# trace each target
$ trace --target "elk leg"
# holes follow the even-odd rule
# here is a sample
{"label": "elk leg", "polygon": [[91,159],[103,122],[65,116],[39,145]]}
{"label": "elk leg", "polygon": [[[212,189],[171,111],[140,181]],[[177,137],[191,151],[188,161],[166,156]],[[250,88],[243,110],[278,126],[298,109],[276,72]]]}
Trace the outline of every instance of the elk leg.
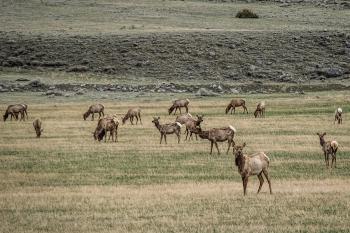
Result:
{"label": "elk leg", "polygon": [[137,126],[139,119],[138,121],[138,116],[137,115],[135,116],[136,120],[136,124]]}
{"label": "elk leg", "polygon": [[178,138],[178,143],[180,143],[180,132],[176,133],[176,134]]}
{"label": "elk leg", "polygon": [[272,191],[271,184],[268,172],[266,169],[263,169],[263,173],[264,173],[266,179],[267,179],[269,186],[270,194],[272,194]]}
{"label": "elk leg", "polygon": [[211,149],[210,154],[212,154],[213,145],[213,141],[211,141]]}
{"label": "elk leg", "polygon": [[162,143],[163,135],[161,132],[160,145]]}
{"label": "elk leg", "polygon": [[188,129],[186,127],[186,132],[185,130],[186,136],[185,140],[186,142],[189,134],[189,133]]}
{"label": "elk leg", "polygon": [[262,173],[258,174],[258,177],[260,182],[259,187],[257,193],[257,195],[260,191],[264,182],[264,180],[262,174],[260,174]]}
{"label": "elk leg", "polygon": [[188,108],[189,107],[185,106],[186,110],[186,113],[188,113]]}
{"label": "elk leg", "polygon": [[139,113],[140,124],[142,125],[141,115]]}
{"label": "elk leg", "polygon": [[94,113],[92,113],[92,122],[94,119]]}
{"label": "elk leg", "polygon": [[220,155],[220,153],[217,142],[216,141],[214,142],[219,155]]}
{"label": "elk leg", "polygon": [[176,114],[177,108],[176,106],[175,109],[174,116]]}
{"label": "elk leg", "polygon": [[248,176],[243,178],[241,179],[243,179],[243,183],[244,195],[246,195],[246,191],[248,180]]}
{"label": "elk leg", "polygon": [[180,115],[182,114],[181,109],[181,107],[179,107]]}
{"label": "elk leg", "polygon": [[231,140],[228,140],[228,144],[227,155],[229,151],[229,150],[231,146],[232,142]]}
{"label": "elk leg", "polygon": [[197,142],[198,140],[197,134],[196,133],[195,136]]}
{"label": "elk leg", "polygon": [[165,144],[167,144],[166,135],[165,133],[164,136]]}

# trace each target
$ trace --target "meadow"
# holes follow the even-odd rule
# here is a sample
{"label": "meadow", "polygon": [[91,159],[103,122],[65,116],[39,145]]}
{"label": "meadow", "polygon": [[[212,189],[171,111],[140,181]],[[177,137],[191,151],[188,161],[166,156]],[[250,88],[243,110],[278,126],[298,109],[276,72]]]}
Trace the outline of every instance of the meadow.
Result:
{"label": "meadow", "polygon": [[[242,109],[237,109],[235,115],[224,115],[224,109],[232,96],[204,98],[188,95],[191,113],[204,115],[203,129],[231,125],[238,129],[234,139],[237,144],[247,143],[246,154],[263,151],[271,158],[270,173],[274,195],[269,195],[267,182],[257,196],[258,177],[251,177],[248,186],[248,195],[244,197],[240,176],[235,166],[232,151],[226,156],[227,143],[220,143],[221,154],[209,154],[210,142],[203,140],[185,142],[183,134],[179,145],[174,135],[168,136],[168,144],[159,145],[160,134],[151,122],[153,116],[160,116],[162,122],[175,121],[175,116],[166,114],[172,98],[157,93],[147,97],[132,98],[124,101],[100,100],[105,106],[107,114],[117,114],[119,118],[132,106],[142,107],[142,125],[120,125],[117,143],[94,141],[91,133],[98,121],[82,120],[82,114],[92,102],[88,99],[66,100],[62,97],[46,98],[34,93],[13,94],[12,101],[26,100],[29,105],[29,120],[24,122],[7,121],[0,124],[0,232],[233,232],[348,232],[350,228],[349,219],[350,196],[349,192],[350,162],[350,128],[347,119],[350,97],[349,92],[316,92],[303,95],[290,94],[240,95],[247,100],[249,115],[242,114]],[[341,144],[337,156],[337,168],[327,169],[316,132],[327,132],[326,139],[335,139]],[[266,118],[255,118],[252,113],[259,99],[267,102]],[[44,133],[40,139],[36,138],[32,122],[37,116],[43,120]],[[343,125],[333,125],[334,110],[341,105],[345,113]],[[7,101],[1,93],[1,112],[5,109]]]}

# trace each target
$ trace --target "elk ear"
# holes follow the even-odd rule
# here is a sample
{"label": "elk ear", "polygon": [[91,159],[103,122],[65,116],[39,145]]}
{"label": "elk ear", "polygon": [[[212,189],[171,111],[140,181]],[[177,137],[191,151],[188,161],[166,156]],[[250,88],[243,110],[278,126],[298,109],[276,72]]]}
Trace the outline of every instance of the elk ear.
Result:
{"label": "elk ear", "polygon": [[321,135],[317,132],[316,134],[319,136]]}
{"label": "elk ear", "polygon": [[159,120],[160,118],[161,117],[156,118]]}
{"label": "elk ear", "polygon": [[244,148],[246,146],[246,142],[244,142],[242,146]]}
{"label": "elk ear", "polygon": [[323,136],[326,135],[326,131],[325,133],[324,131]]}

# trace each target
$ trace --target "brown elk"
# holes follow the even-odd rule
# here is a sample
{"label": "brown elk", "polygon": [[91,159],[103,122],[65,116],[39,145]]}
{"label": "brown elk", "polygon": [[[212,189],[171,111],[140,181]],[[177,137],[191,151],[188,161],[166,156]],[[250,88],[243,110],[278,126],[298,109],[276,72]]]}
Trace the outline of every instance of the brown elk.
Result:
{"label": "brown elk", "polygon": [[342,110],[339,106],[335,112],[335,116],[334,125],[337,120],[338,124],[342,124]]}
{"label": "brown elk", "polygon": [[104,106],[101,104],[93,104],[95,105],[91,105],[87,111],[83,114],[83,119],[86,120],[89,115],[92,114],[92,119],[90,120],[94,120],[94,113],[98,113],[99,115],[99,120],[101,117],[101,115],[104,116]]}
{"label": "brown elk", "polygon": [[231,115],[233,110],[234,114],[235,112],[235,108],[238,107],[242,106],[244,110],[243,113],[247,112],[248,115],[248,111],[245,105],[245,100],[241,99],[232,99],[230,103],[228,104],[226,108],[225,113],[228,114],[228,113],[231,109]]}
{"label": "brown elk", "polygon": [[44,129],[42,127],[42,123],[41,119],[36,119],[35,121],[34,119],[33,126],[34,127],[37,137],[40,138],[41,134],[42,133]]}
{"label": "brown elk", "polygon": [[180,124],[184,124],[189,120],[194,120],[193,116],[189,113],[184,113],[186,114],[183,114],[179,116],[177,116],[175,122],[179,122]]}
{"label": "brown elk", "polygon": [[208,139],[211,143],[211,149],[210,154],[212,154],[213,146],[214,143],[215,145],[219,155],[220,153],[217,142],[221,142],[228,141],[228,144],[227,155],[231,145],[235,145],[233,140],[236,130],[233,126],[229,125],[229,127],[218,128],[214,128],[210,130],[206,131],[202,131],[201,127],[196,127],[198,135],[203,139]]}
{"label": "brown elk", "polygon": [[332,157],[331,169],[333,166],[333,161],[334,163],[334,167],[336,167],[336,154],[339,146],[338,145],[337,141],[334,140],[330,141],[325,141],[324,137],[326,134],[326,132],[322,133],[317,133],[317,136],[318,134],[320,140],[320,144],[324,153],[326,167],[329,167],[329,155],[333,156]]}
{"label": "brown elk", "polygon": [[256,109],[254,113],[255,118],[259,117],[257,116],[264,117],[265,117],[265,101],[260,101],[262,102],[259,102]]}
{"label": "brown elk", "polygon": [[134,117],[136,118],[136,125],[140,119],[140,124],[142,124],[141,117],[141,109],[139,108],[132,108],[130,109],[129,109],[125,116],[122,119],[122,123],[125,124],[125,122],[129,119],[131,124],[133,125]]}
{"label": "brown elk", "polygon": [[4,116],[3,114],[3,119],[5,122],[9,115],[11,117],[11,121],[13,117],[14,118],[17,120],[18,120],[18,115],[21,114],[21,116],[20,120],[25,120],[25,116],[26,114],[28,120],[27,107],[27,105],[25,104],[17,104],[15,105],[9,105],[6,110]]}
{"label": "brown elk", "polygon": [[180,99],[182,100],[177,100],[173,101],[173,102],[172,106],[168,109],[169,116],[175,109],[174,115],[175,115],[177,110],[179,109],[181,115],[181,108],[184,107],[185,107],[186,111],[187,114],[188,112],[188,105],[190,101],[187,99]]}
{"label": "brown elk", "polygon": [[198,120],[192,119],[187,119],[189,120],[185,122],[186,129],[185,134],[186,132],[186,137],[185,142],[187,139],[189,135],[189,140],[190,138],[191,140],[193,132],[195,135],[197,141],[197,135],[199,132],[197,128],[200,127],[201,122],[203,122],[203,116],[201,115],[196,115],[197,119]]}
{"label": "brown elk", "polygon": [[167,144],[166,135],[175,133],[177,135],[178,139],[178,143],[180,143],[180,139],[181,127],[182,126],[179,122],[163,124],[161,125],[159,121],[160,119],[160,117],[153,117],[153,121],[152,122],[159,131],[161,135],[160,141],[160,145],[162,142],[163,136],[166,144]]}
{"label": "brown elk", "polygon": [[110,134],[108,139],[109,141],[112,136],[112,141],[117,142],[117,132],[119,124],[118,120],[117,120],[116,116],[110,117],[109,116],[99,119],[97,126],[94,132],[93,133],[94,139],[100,141],[104,138],[103,137],[105,138],[105,142],[107,142],[107,133],[109,130]]}
{"label": "brown elk", "polygon": [[262,187],[264,180],[262,175],[263,173],[268,182],[269,186],[270,194],[272,194],[271,184],[268,172],[268,169],[270,161],[268,157],[264,152],[260,152],[253,155],[249,156],[243,154],[243,148],[247,145],[244,142],[242,146],[236,145],[233,146],[233,152],[235,156],[235,164],[238,168],[238,171],[242,178],[244,195],[246,195],[246,190],[249,176],[256,175],[258,176],[260,183],[257,193],[259,193]]}

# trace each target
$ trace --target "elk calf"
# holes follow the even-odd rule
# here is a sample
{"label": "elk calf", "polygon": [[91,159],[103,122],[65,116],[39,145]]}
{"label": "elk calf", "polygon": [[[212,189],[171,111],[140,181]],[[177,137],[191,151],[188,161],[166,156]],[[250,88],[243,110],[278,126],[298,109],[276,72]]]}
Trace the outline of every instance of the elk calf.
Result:
{"label": "elk calf", "polygon": [[228,104],[226,108],[225,113],[228,114],[228,113],[231,109],[231,115],[233,110],[234,114],[235,112],[235,108],[238,107],[242,106],[244,110],[243,113],[247,112],[248,115],[248,111],[245,105],[245,100],[241,99],[232,99],[230,103]]}
{"label": "elk calf", "polygon": [[104,106],[101,104],[93,104],[95,105],[91,105],[87,111],[83,114],[83,119],[86,120],[89,115],[92,114],[92,119],[91,119],[93,122],[94,118],[94,113],[98,113],[99,115],[99,120],[101,117],[101,115],[104,116]]}
{"label": "elk calf", "polygon": [[134,117],[136,118],[136,125],[140,119],[140,124],[142,124],[141,117],[141,109],[139,108],[132,108],[130,109],[129,109],[125,116],[122,119],[122,123],[125,124],[125,122],[129,119],[131,124],[133,125]]}
{"label": "elk calf", "polygon": [[269,178],[268,169],[270,161],[268,157],[265,153],[261,152],[255,154],[251,156],[243,155],[243,148],[247,145],[244,142],[242,146],[236,145],[238,146],[233,146],[233,152],[235,156],[235,164],[238,168],[238,171],[242,178],[244,195],[246,195],[246,190],[249,176],[256,175],[258,176],[260,183],[257,193],[259,193],[264,182],[264,180],[262,175],[263,173],[268,182],[270,191],[270,194],[272,194],[271,183]]}
{"label": "elk calf", "polygon": [[190,101],[188,100],[190,99],[180,99],[182,100],[177,100],[173,101],[173,102],[172,106],[168,109],[169,116],[175,109],[174,115],[175,115],[177,110],[179,109],[181,115],[181,109],[183,106],[186,110],[186,113],[188,113],[188,106]]}
{"label": "elk calf", "polygon": [[34,119],[33,126],[34,127],[37,137],[40,138],[41,134],[42,133],[44,129],[42,127],[42,123],[41,119],[36,119],[35,121]]}
{"label": "elk calf", "polygon": [[325,159],[326,167],[329,167],[329,155],[333,156],[332,157],[331,169],[333,166],[333,161],[334,163],[334,167],[336,167],[336,154],[339,146],[338,145],[337,141],[333,140],[334,141],[325,141],[324,137],[326,134],[326,132],[322,133],[324,134],[317,133],[317,136],[318,134],[320,140],[320,144],[324,153]]}
{"label": "elk calf", "polygon": [[265,101],[260,101],[262,102],[259,102],[256,109],[254,113],[255,118],[259,117],[257,116],[264,117],[265,117]]}
{"label": "elk calf", "polygon": [[182,125],[179,123],[178,122],[172,123],[163,124],[161,125],[159,121],[160,119],[160,117],[153,117],[153,121],[152,122],[159,131],[161,135],[160,141],[160,145],[162,142],[163,136],[166,144],[167,144],[166,135],[169,134],[176,134],[178,138],[178,143],[180,143],[180,139],[181,127]]}
{"label": "elk calf", "polygon": [[334,125],[337,120],[338,124],[342,124],[342,110],[339,106],[335,112],[335,116]]}

